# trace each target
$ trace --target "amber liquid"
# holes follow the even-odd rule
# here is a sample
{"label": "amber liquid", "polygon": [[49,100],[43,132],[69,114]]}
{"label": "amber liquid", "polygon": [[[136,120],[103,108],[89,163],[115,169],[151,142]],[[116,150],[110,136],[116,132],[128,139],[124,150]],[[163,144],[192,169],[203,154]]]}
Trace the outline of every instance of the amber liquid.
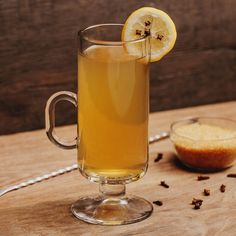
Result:
{"label": "amber liquid", "polygon": [[125,180],[137,179],[145,173],[148,159],[148,122],[149,100],[149,71],[147,63],[142,59],[141,60],[127,54],[122,46],[92,46],[84,52],[84,55],[79,55],[78,84],[78,133],[79,137],[78,160],[81,173],[94,181],[118,179]]}

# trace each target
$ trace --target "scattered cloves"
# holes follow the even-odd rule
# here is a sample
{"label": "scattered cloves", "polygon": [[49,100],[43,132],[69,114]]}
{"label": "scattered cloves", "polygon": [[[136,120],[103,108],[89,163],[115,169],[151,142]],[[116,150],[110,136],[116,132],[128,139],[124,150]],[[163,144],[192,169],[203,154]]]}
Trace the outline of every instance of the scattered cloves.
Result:
{"label": "scattered cloves", "polygon": [[158,153],[156,158],[155,158],[154,162],[158,162],[163,158],[163,154],[162,153]]}
{"label": "scattered cloves", "polygon": [[202,175],[198,176],[197,180],[199,181],[206,180],[210,178],[209,176],[205,176]]}
{"label": "scattered cloves", "polygon": [[228,174],[227,177],[236,178],[236,174],[232,173],[234,174]]}
{"label": "scattered cloves", "polygon": [[192,201],[192,203],[190,204],[195,205],[197,203],[201,203],[201,205],[203,201],[204,200],[200,199],[193,198]]}
{"label": "scattered cloves", "polygon": [[210,194],[210,189],[204,189],[203,193],[204,193],[205,196],[209,196]]}
{"label": "scattered cloves", "polygon": [[197,202],[194,206],[194,208],[195,210],[200,209],[200,208],[202,204],[203,203]]}
{"label": "scattered cloves", "polygon": [[200,209],[200,208],[202,204],[203,200],[194,198],[193,199],[191,204],[194,205],[194,208],[192,209],[196,209],[194,210]]}
{"label": "scattered cloves", "polygon": [[160,185],[166,188],[169,188],[169,185],[164,182],[166,181],[162,181],[161,180]]}
{"label": "scattered cloves", "polygon": [[157,201],[153,201],[153,205],[154,204],[158,206],[162,206],[163,204],[163,202],[159,200],[155,200]]}
{"label": "scattered cloves", "polygon": [[226,187],[223,183],[220,187],[220,191],[223,192],[225,192],[225,189]]}

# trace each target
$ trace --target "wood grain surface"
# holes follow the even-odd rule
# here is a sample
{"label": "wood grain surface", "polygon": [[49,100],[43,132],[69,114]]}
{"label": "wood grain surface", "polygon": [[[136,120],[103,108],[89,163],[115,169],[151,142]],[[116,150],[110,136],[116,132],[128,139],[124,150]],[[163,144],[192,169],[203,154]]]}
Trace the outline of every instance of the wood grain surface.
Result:
{"label": "wood grain surface", "polygon": [[[10,1],[0,1],[0,114],[1,118],[0,127],[0,134],[4,134],[35,129],[44,127],[44,109],[46,101],[52,93],[62,90],[76,91],[76,73],[77,69],[76,54],[77,49],[76,36],[78,29],[94,24],[112,22],[122,23],[133,10],[143,6],[151,6],[159,8],[170,14],[176,24],[178,35],[176,45],[172,52],[158,63],[153,63],[151,71],[151,98],[150,103],[151,111],[155,111],[196,105],[236,99],[236,63],[235,42],[236,0],[161,0],[157,1],[135,0],[99,0],[95,1],[89,0],[72,0],[68,1],[60,0],[56,1],[50,0],[37,1],[25,0],[12,0]],[[64,115],[58,115],[58,125],[73,123],[76,119],[75,110],[68,105],[64,105],[58,110]]]}
{"label": "wood grain surface", "polygon": [[[210,179],[203,181],[195,181],[199,173],[186,170],[175,160],[172,146],[169,139],[150,145],[150,159],[148,172],[142,179],[127,186],[127,192],[141,196],[151,201],[159,200],[163,201],[163,206],[154,206],[154,212],[149,218],[141,222],[124,226],[102,226],[87,224],[73,217],[70,211],[71,204],[82,195],[95,193],[99,190],[97,184],[91,183],[75,171],[8,194],[0,198],[0,235],[6,236],[19,235],[41,236],[54,235],[83,235],[87,236],[94,235],[116,235],[125,236],[129,235],[190,236],[233,236],[236,231],[236,179],[225,177],[229,173],[236,173],[236,166],[221,172],[209,174]],[[0,160],[0,188],[17,183],[28,178],[38,176],[76,162],[76,151],[61,150],[51,144],[47,139],[43,129],[38,131],[28,132],[11,135],[0,136],[1,155]],[[150,135],[169,129],[170,122],[188,116],[219,116],[219,115],[236,119],[236,102],[228,102],[228,103],[155,113],[150,116]],[[71,138],[76,132],[76,126],[67,126],[58,129],[59,134]],[[190,203],[194,197],[203,199],[203,204],[200,210],[193,210]],[[164,154],[162,161],[154,163],[154,159],[159,152]],[[169,190],[158,185],[162,179],[170,185]],[[210,188],[211,196],[203,196],[202,192],[204,188]],[[221,183],[226,185],[225,194],[219,191]]]}

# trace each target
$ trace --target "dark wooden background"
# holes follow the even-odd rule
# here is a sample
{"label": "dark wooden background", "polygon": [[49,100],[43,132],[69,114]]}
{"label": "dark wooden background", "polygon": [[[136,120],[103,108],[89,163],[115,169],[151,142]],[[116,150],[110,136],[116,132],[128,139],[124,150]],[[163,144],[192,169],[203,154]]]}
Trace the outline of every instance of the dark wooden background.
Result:
{"label": "dark wooden background", "polygon": [[[113,22],[123,22],[132,11],[143,6],[151,6],[159,8],[170,14],[177,26],[178,38],[174,50],[160,62],[152,64],[151,77],[151,111],[155,111],[211,103],[236,99],[236,16],[236,0],[157,0],[150,1],[144,0],[56,0],[0,0],[0,134],[4,134],[35,129],[44,128],[44,110],[46,101],[51,94],[57,91],[64,90],[76,91],[76,76],[77,72],[76,57],[76,34],[79,29],[93,24]],[[57,121],[58,125],[75,122],[75,112],[72,106],[63,104],[58,110],[59,115]]]}

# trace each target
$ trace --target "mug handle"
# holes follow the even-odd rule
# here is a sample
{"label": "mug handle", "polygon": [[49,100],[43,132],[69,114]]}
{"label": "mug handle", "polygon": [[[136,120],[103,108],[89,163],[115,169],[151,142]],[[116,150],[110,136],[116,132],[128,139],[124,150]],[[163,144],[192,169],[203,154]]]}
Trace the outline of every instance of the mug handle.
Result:
{"label": "mug handle", "polygon": [[46,133],[50,141],[59,147],[63,149],[73,149],[77,147],[77,137],[75,138],[71,141],[64,140],[58,137],[55,132],[55,108],[56,104],[60,101],[68,101],[72,103],[76,108],[77,106],[77,97],[75,93],[67,91],[61,91],[56,93],[55,93],[48,99],[45,110],[45,117]]}

